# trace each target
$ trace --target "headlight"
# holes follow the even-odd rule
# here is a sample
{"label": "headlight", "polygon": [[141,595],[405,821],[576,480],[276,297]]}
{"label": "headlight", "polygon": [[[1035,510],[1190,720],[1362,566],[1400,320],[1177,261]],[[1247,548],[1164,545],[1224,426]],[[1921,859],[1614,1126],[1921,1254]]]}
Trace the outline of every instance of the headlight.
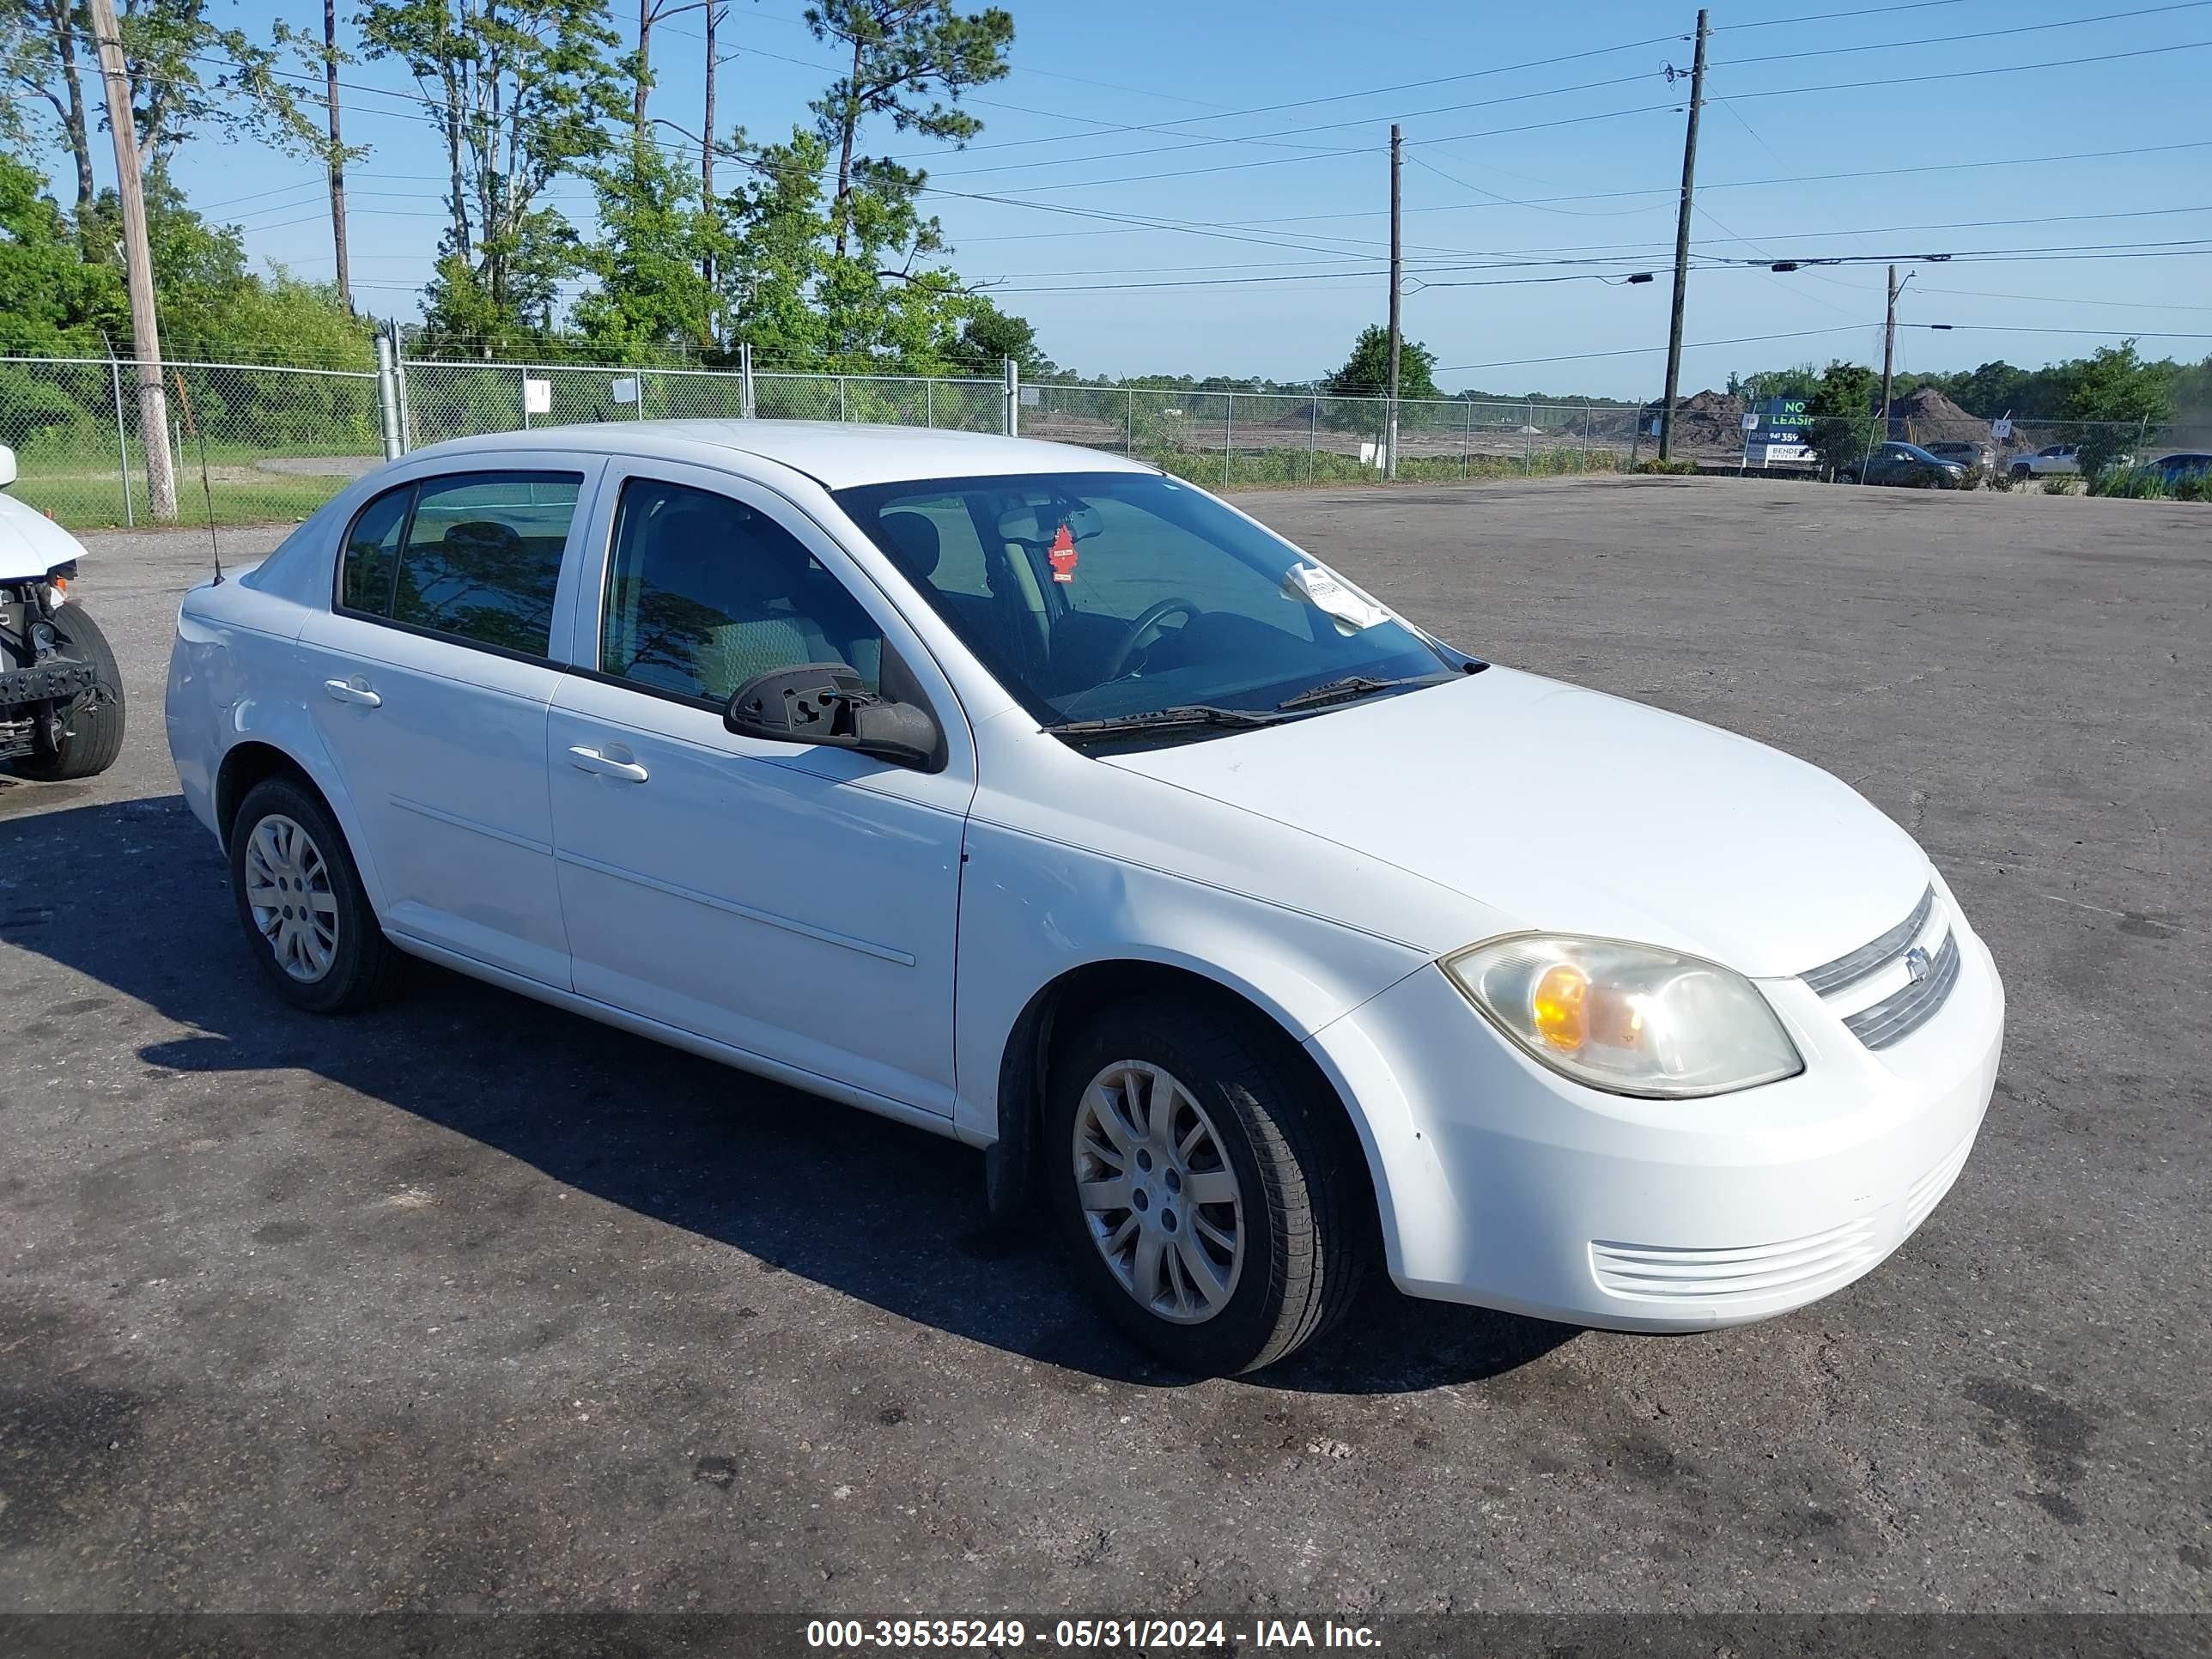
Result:
{"label": "headlight", "polygon": [[1588,1086],[1633,1097],[1677,1098],[1720,1094],[1796,1075],[1804,1063],[1765,999],[1746,978],[1713,963],[1647,945],[1569,935],[1522,935],[1476,945],[1443,960],[1442,967],[1457,986],[1514,1043],[1550,1067]]}

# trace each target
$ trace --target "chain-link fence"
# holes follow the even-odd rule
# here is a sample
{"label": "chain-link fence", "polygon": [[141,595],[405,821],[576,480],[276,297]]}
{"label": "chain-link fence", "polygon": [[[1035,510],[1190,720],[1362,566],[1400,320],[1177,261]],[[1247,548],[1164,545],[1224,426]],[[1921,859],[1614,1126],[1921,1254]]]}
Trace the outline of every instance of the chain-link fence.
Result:
{"label": "chain-link fence", "polygon": [[188,521],[204,518],[210,501],[221,522],[267,522],[303,517],[384,454],[378,408],[378,378],[374,372],[217,363],[168,363],[145,375],[130,361],[0,357],[0,441],[15,452],[19,477],[11,493],[73,529],[150,523],[170,509]]}
{"label": "chain-link fence", "polygon": [[[145,374],[131,361],[0,357],[0,440],[18,453],[18,496],[75,529],[203,518],[210,507],[221,522],[278,521],[302,517],[384,457],[454,437],[596,422],[757,418],[895,424],[1021,434],[1133,456],[1209,488],[1382,482],[1386,472],[1389,404],[1383,398],[1030,384],[1015,379],[753,372],[749,354],[738,368],[403,360],[386,380],[378,370],[172,362]],[[1656,405],[1460,399],[1405,400],[1399,404],[1397,477],[1415,482],[1613,471],[1656,453]],[[1978,417],[1899,421],[1896,435],[1917,442],[1972,442],[1987,449],[1986,467],[2002,477],[2048,445],[2079,443],[2100,431],[2094,423],[2014,416],[2004,438]],[[1735,467],[1747,456],[1738,421],[1689,399],[1678,415],[1674,453],[1708,468]],[[2212,449],[2212,429],[2185,423],[2114,427],[2115,448],[2141,461],[2178,449]],[[165,470],[174,504],[159,500]],[[149,468],[149,431],[161,436]]]}

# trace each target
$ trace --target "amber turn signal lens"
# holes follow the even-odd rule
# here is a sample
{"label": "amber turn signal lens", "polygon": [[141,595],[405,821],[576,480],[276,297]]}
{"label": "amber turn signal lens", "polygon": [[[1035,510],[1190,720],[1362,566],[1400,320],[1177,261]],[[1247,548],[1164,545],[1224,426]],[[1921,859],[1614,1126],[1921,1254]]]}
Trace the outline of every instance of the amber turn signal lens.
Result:
{"label": "amber turn signal lens", "polygon": [[1577,968],[1560,963],[1547,969],[1540,978],[1531,998],[1532,1020],[1536,1031],[1547,1045],[1563,1053],[1574,1054],[1584,1046],[1588,1038],[1586,1007],[1589,987],[1588,979]]}

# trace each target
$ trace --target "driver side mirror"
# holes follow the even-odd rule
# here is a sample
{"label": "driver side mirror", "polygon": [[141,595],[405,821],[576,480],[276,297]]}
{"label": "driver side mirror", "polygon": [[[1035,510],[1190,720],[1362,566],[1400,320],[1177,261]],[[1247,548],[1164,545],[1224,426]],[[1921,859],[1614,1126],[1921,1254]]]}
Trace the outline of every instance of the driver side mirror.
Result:
{"label": "driver side mirror", "polygon": [[733,734],[766,740],[846,748],[898,765],[934,773],[945,764],[944,738],[931,712],[920,702],[896,702],[868,691],[860,676],[843,662],[798,665],[754,676],[738,686],[725,708],[725,726]]}

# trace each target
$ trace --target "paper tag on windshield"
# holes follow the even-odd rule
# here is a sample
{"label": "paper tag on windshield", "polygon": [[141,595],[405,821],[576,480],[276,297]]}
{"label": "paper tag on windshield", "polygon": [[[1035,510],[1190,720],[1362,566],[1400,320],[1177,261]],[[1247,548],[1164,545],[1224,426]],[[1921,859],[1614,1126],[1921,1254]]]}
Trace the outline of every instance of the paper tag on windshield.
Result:
{"label": "paper tag on windshield", "polygon": [[1345,585],[1326,569],[1301,563],[1294,566],[1285,579],[1284,589],[1291,597],[1302,598],[1331,617],[1340,630],[1349,635],[1388,621],[1389,614],[1383,608]]}

